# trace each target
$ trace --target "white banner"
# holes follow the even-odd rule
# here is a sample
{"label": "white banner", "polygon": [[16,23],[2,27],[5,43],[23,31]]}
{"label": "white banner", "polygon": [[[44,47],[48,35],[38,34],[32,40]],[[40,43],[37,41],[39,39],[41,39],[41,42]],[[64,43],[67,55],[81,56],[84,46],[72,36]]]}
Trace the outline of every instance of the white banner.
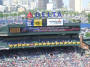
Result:
{"label": "white banner", "polygon": [[47,19],[47,26],[62,26],[63,24],[63,19],[59,18],[55,19]]}

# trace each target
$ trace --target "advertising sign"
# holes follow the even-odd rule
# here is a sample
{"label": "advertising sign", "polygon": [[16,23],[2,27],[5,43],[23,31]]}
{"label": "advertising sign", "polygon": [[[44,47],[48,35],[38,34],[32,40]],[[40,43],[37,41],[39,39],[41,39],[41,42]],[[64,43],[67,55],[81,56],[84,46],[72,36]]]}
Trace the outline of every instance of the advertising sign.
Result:
{"label": "advertising sign", "polygon": [[12,33],[20,33],[21,32],[20,28],[9,28],[9,32]]}
{"label": "advertising sign", "polygon": [[34,24],[34,20],[32,19],[28,20],[27,19],[26,26],[33,26]]}
{"label": "advertising sign", "polygon": [[47,11],[49,12],[35,12],[35,17],[40,17],[40,16],[44,18],[45,17],[62,17],[61,12],[60,11],[56,12],[51,12]]}
{"label": "advertising sign", "polygon": [[38,32],[39,30],[39,28],[37,26],[36,28],[32,27],[24,27],[26,28],[21,28],[21,32],[23,33],[30,32]]}
{"label": "advertising sign", "polygon": [[47,19],[47,26],[62,26],[63,24],[63,19],[59,18],[55,19],[57,18],[53,19]]}
{"label": "advertising sign", "polygon": [[33,18],[33,16],[31,12],[29,12],[27,16],[27,18]]}
{"label": "advertising sign", "polygon": [[[30,12],[27,14],[27,18],[29,19],[34,17],[35,15],[36,19],[38,17],[44,17],[42,18],[49,17],[62,17],[61,12],[60,11],[56,12],[52,12],[54,11],[50,12],[49,11],[47,12],[35,12],[34,14]],[[50,7],[49,6],[49,8],[50,8]]]}
{"label": "advertising sign", "polygon": [[34,26],[42,26],[42,19],[35,19],[34,22]]}

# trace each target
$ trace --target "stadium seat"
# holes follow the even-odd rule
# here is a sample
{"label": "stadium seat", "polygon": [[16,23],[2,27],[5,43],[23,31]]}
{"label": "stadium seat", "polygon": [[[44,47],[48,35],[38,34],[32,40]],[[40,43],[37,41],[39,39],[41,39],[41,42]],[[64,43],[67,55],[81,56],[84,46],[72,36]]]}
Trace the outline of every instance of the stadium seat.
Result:
{"label": "stadium seat", "polygon": [[60,45],[63,45],[65,43],[61,42],[60,41]]}
{"label": "stadium seat", "polygon": [[52,45],[55,45],[55,42],[52,42]]}
{"label": "stadium seat", "polygon": [[73,42],[73,44],[78,44],[75,42]]}
{"label": "stadium seat", "polygon": [[60,44],[57,40],[56,43],[56,45],[59,45]]}
{"label": "stadium seat", "polygon": [[77,42],[77,44],[80,44],[80,42]]}
{"label": "stadium seat", "polygon": [[11,44],[8,46],[11,48],[14,46]]}
{"label": "stadium seat", "polygon": [[22,47],[25,47],[25,44],[22,44]]}
{"label": "stadium seat", "polygon": [[43,45],[41,44],[43,43],[39,43],[39,46]]}
{"label": "stadium seat", "polygon": [[20,47],[23,46],[21,44],[17,44],[19,48]]}
{"label": "stadium seat", "polygon": [[72,43],[73,42],[69,42],[67,43],[71,45]]}
{"label": "stadium seat", "polygon": [[68,44],[68,42],[64,42],[64,45]]}
{"label": "stadium seat", "polygon": [[26,43],[26,47],[30,46],[30,44]]}
{"label": "stadium seat", "polygon": [[44,41],[43,45],[45,46],[46,44]]}
{"label": "stadium seat", "polygon": [[18,45],[19,44],[14,44],[13,46],[15,49]]}
{"label": "stadium seat", "polygon": [[37,45],[41,46],[37,43],[35,43],[35,46],[39,46]]}

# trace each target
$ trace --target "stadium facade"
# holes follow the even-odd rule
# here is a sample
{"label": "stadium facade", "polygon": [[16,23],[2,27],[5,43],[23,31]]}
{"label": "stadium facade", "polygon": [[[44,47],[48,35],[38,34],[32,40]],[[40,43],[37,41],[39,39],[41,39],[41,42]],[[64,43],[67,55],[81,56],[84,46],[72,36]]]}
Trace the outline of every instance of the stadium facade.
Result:
{"label": "stadium facade", "polygon": [[24,48],[39,47],[47,47],[62,46],[80,46],[80,40],[78,36],[79,36],[80,28],[80,24],[78,23],[63,23],[63,19],[59,18],[53,18],[49,19],[37,19],[29,20],[29,19],[25,21],[24,19],[23,22],[24,23],[20,23],[21,21],[16,22],[18,23],[9,23],[9,24],[5,26],[5,25],[0,28],[1,32],[0,30],[0,47],[3,49],[7,49],[5,48],[9,49]]}
{"label": "stadium facade", "polygon": [[[15,18],[15,20],[11,19],[1,19],[0,22],[1,27],[0,28],[0,49],[9,49],[24,48],[40,47],[48,47],[63,46],[76,46],[84,48],[87,44],[86,45],[84,41],[83,43],[83,37],[81,37],[79,38],[80,29],[80,25],[79,21],[78,23],[69,23],[71,22],[65,23],[65,22],[62,17],[54,16],[56,17],[52,17],[48,16],[50,17],[39,18],[42,16],[40,16],[37,18],[36,18],[31,15],[34,15],[30,12],[29,12],[26,17],[26,19],[20,19],[20,18],[16,20]],[[58,15],[61,16],[61,14]]]}

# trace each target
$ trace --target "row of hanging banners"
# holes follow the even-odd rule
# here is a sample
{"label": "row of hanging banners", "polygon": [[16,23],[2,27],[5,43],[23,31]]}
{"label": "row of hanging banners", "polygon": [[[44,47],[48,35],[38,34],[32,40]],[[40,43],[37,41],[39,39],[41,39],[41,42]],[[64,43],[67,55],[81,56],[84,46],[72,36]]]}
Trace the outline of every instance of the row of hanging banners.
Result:
{"label": "row of hanging banners", "polygon": [[12,23],[17,24],[26,24],[26,26],[58,26],[63,25],[63,19],[59,18],[55,18],[51,19],[28,19],[24,20],[26,19],[22,20],[0,20],[0,24],[14,24]]}
{"label": "row of hanging banners", "polygon": [[35,19],[27,20],[26,25],[27,26],[62,26],[63,24],[63,19],[59,18],[61,19]]}

